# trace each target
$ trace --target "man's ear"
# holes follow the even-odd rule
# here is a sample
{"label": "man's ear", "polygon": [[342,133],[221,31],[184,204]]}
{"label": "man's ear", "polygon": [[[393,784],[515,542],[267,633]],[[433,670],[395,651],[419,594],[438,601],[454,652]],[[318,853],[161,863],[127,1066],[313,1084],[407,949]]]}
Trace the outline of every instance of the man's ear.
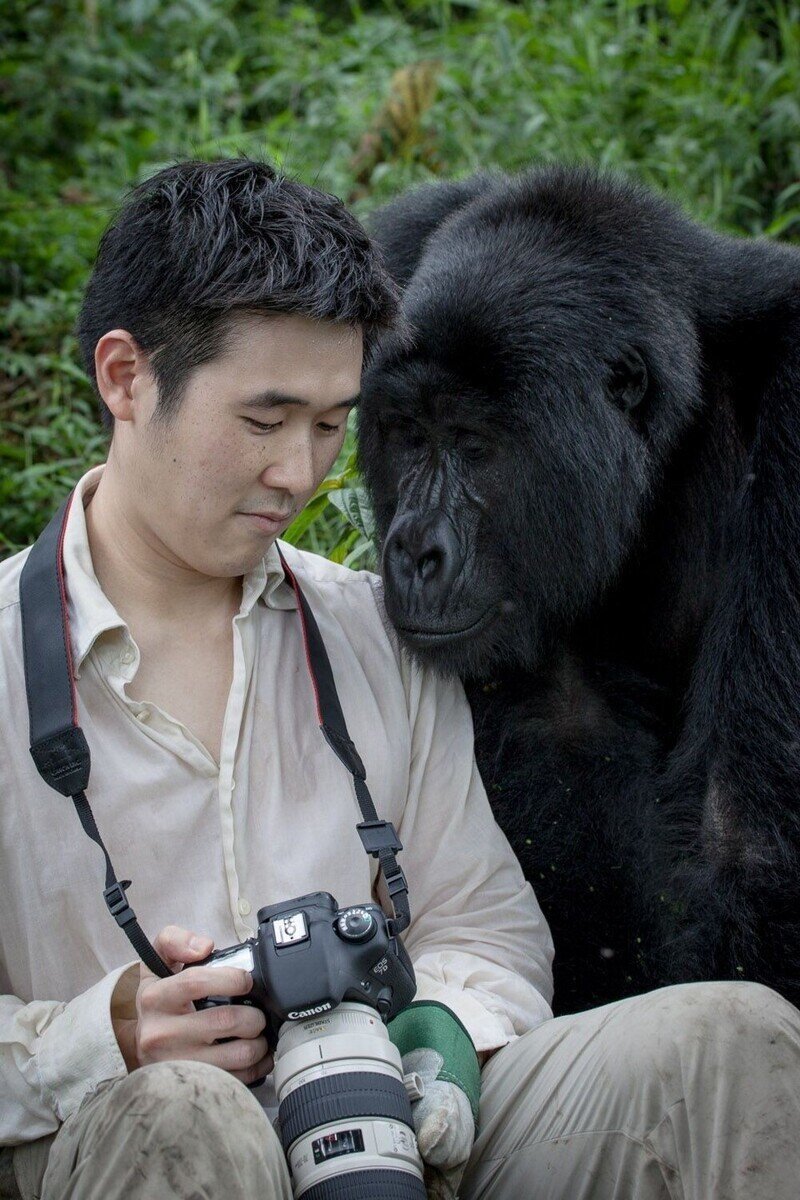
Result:
{"label": "man's ear", "polygon": [[103,335],[95,347],[95,367],[98,391],[117,421],[131,421],[134,416],[134,401],[142,383],[149,384],[153,381],[148,357],[138,345],[130,333],[122,329],[115,329]]}

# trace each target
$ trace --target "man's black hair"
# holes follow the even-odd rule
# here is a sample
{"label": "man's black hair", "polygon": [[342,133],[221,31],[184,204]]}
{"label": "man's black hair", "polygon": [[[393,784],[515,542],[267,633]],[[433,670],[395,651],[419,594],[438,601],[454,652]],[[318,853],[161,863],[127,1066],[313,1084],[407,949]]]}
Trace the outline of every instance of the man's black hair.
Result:
{"label": "man's black hair", "polygon": [[[237,158],[212,162],[188,161],[165,168],[131,191],[103,236],[79,316],[78,335],[85,367],[96,387],[94,356],[97,341],[112,328],[124,328],[150,357],[158,388],[157,417],[166,421],[177,411],[189,373],[221,353],[233,317],[238,313],[295,314],[362,327],[367,359],[379,332],[394,323],[398,297],[377,250],[359,223],[338,198],[279,174],[267,162]],[[113,415],[101,399],[101,415],[106,428],[113,429]]]}

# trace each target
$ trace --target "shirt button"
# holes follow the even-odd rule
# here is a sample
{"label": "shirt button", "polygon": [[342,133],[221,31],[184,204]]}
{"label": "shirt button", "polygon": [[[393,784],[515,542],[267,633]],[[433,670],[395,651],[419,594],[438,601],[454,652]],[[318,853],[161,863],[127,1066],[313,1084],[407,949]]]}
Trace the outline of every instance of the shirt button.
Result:
{"label": "shirt button", "polygon": [[146,722],[150,720],[151,714],[150,710],[146,709],[142,709],[136,714],[137,718],[140,722]]}
{"label": "shirt button", "polygon": [[230,785],[230,790],[233,791],[236,787],[236,783],[235,779],[232,779]]}
{"label": "shirt button", "polygon": [[134,661],[135,655],[132,649],[128,649],[122,654],[121,661],[124,665],[129,665]]}
{"label": "shirt button", "polygon": [[244,917],[248,916],[251,911],[251,905],[246,899],[240,898],[238,902],[238,910],[240,915]]}

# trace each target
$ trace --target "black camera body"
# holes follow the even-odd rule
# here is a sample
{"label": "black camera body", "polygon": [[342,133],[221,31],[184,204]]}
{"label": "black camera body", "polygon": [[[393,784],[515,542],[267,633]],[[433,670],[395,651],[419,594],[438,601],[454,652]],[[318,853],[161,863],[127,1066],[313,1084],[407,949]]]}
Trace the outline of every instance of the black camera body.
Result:
{"label": "black camera body", "polygon": [[412,1000],[417,986],[409,955],[382,909],[374,902],[340,909],[330,892],[317,892],[259,909],[257,936],[242,943],[216,951],[194,966],[237,966],[251,972],[254,986],[246,996],[233,998],[211,996],[197,1003],[198,1009],[234,1003],[258,1006],[267,1018],[266,1036],[271,1050],[275,1047],[281,1024],[320,1015],[349,1000],[373,1007],[385,1024]]}

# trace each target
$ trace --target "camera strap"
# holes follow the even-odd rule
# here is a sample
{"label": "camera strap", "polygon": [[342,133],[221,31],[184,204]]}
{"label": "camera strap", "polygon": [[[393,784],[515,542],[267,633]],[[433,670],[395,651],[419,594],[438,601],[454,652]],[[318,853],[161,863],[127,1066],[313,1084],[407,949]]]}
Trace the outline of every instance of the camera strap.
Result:
{"label": "camera strap", "polygon": [[356,798],[363,818],[357,828],[366,852],[378,860],[394,912],[395,932],[403,931],[411,921],[407,882],[395,856],[403,848],[392,823],[379,819],[366,782],[366,770],[348,731],[336,688],[329,658],[313,612],[281,550],[277,547],[283,569],[294,590],[301,619],[308,669],[315,697],[318,721],[324,737],[342,763],[353,776]]}
{"label": "camera strap", "polygon": [[[63,540],[75,492],[71,492],[32,547],[20,574],[20,593],[24,669],[29,719],[31,757],[44,782],[62,795],[71,798],[84,831],[102,849],[106,869],[104,895],[106,905],[146,966],[157,976],[166,977],[172,974],[141,928],[125,894],[132,881],[118,880],[85,793],[90,778],[90,748],[80,727],[63,558]],[[328,656],[317,623],[296,579],[278,548],[281,563],[297,599],[307,660],[320,726],[326,740],[353,777],[357,799],[363,819],[357,827],[366,851],[378,859],[393,907],[395,932],[405,929],[410,921],[407,883],[394,855],[403,848],[391,823],[379,820],[365,781],[366,771],[347,730]]]}

